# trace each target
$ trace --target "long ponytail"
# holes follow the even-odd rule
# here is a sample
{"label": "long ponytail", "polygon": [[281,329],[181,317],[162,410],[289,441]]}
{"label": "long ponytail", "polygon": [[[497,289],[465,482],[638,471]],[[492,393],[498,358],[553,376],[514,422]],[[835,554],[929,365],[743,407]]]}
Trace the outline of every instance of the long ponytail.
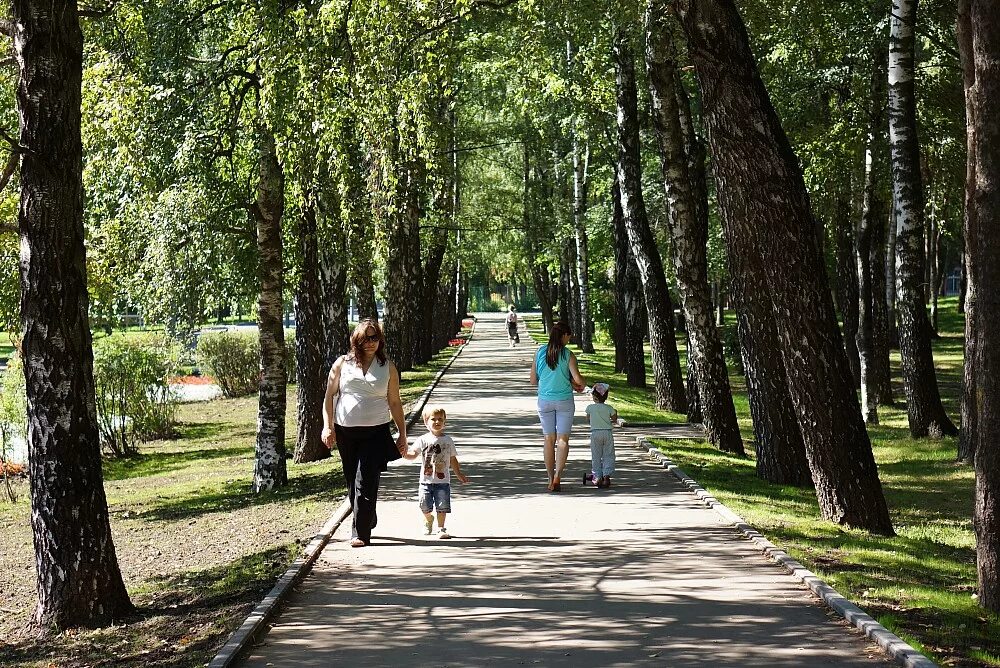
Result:
{"label": "long ponytail", "polygon": [[571,330],[568,324],[561,321],[554,324],[550,332],[546,353],[546,363],[549,368],[553,370],[556,368],[565,348],[562,341],[563,335],[571,335]]}

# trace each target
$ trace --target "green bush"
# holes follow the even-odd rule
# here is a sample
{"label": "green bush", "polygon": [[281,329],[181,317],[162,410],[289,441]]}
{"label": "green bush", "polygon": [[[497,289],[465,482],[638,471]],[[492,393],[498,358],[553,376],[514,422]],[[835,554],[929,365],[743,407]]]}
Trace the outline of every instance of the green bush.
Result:
{"label": "green bush", "polygon": [[103,340],[94,350],[94,372],[99,430],[103,447],[114,456],[129,456],[138,452],[138,442],[172,436],[176,422],[176,402],[169,389],[168,378],[176,372],[178,355],[176,347],[163,338],[153,336],[134,339],[113,336]]}
{"label": "green bush", "polygon": [[[260,351],[258,334],[250,332],[224,332],[203,333],[198,340],[196,354],[200,366],[216,379],[224,396],[231,398],[251,395],[258,391],[260,376]],[[286,381],[294,384],[296,372],[294,333],[286,330],[285,338]]]}
{"label": "green bush", "polygon": [[199,365],[215,378],[222,391],[223,395],[230,398],[250,395],[258,391],[260,375],[259,364],[259,343],[256,333],[219,332],[201,335],[198,340],[196,354]]}
{"label": "green bush", "polygon": [[7,462],[12,453],[14,438],[24,439],[27,435],[27,405],[24,375],[19,355],[15,352],[8,361],[7,371],[0,374],[0,474],[4,482],[4,491],[8,500],[13,503],[18,499],[11,485],[7,470]]}
{"label": "green bush", "polygon": [[737,325],[734,323],[720,327],[720,332],[724,349],[725,359],[730,372],[739,375],[745,375],[745,368],[744,368]]}

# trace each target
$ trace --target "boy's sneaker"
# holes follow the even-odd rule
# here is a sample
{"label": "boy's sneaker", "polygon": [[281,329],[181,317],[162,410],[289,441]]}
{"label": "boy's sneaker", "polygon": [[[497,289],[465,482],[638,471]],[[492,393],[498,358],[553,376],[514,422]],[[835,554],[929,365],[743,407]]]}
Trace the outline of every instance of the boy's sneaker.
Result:
{"label": "boy's sneaker", "polygon": [[440,539],[449,539],[452,537],[445,527],[441,527],[439,530],[438,537]]}
{"label": "boy's sneaker", "polygon": [[434,522],[433,517],[425,519],[425,534],[428,535],[432,534],[433,530]]}

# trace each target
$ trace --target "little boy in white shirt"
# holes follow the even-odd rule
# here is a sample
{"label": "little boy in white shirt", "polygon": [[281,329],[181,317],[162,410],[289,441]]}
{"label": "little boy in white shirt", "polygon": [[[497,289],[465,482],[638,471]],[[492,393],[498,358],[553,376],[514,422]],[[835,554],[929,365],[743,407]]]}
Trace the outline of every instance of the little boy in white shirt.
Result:
{"label": "little boy in white shirt", "polygon": [[421,414],[428,431],[414,442],[404,457],[409,460],[420,458],[421,466],[418,489],[419,507],[424,516],[426,534],[432,534],[434,523],[434,515],[432,511],[436,511],[438,527],[438,538],[445,539],[452,538],[445,527],[446,516],[451,512],[450,483],[450,470],[454,470],[455,477],[464,484],[470,482],[461,470],[454,442],[444,431],[446,420],[446,412],[442,406],[427,406]]}

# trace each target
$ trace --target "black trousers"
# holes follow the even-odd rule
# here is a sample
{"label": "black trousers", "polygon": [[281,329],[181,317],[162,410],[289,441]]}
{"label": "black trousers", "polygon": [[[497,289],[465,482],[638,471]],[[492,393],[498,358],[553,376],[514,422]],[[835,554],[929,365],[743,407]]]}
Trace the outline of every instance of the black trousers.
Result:
{"label": "black trousers", "polygon": [[343,470],[353,514],[352,525],[352,538],[359,538],[367,544],[371,538],[371,532],[377,522],[376,509],[381,473],[386,467],[386,442],[391,441],[390,422],[382,425],[367,427],[346,427],[335,425],[337,446],[343,465]]}

